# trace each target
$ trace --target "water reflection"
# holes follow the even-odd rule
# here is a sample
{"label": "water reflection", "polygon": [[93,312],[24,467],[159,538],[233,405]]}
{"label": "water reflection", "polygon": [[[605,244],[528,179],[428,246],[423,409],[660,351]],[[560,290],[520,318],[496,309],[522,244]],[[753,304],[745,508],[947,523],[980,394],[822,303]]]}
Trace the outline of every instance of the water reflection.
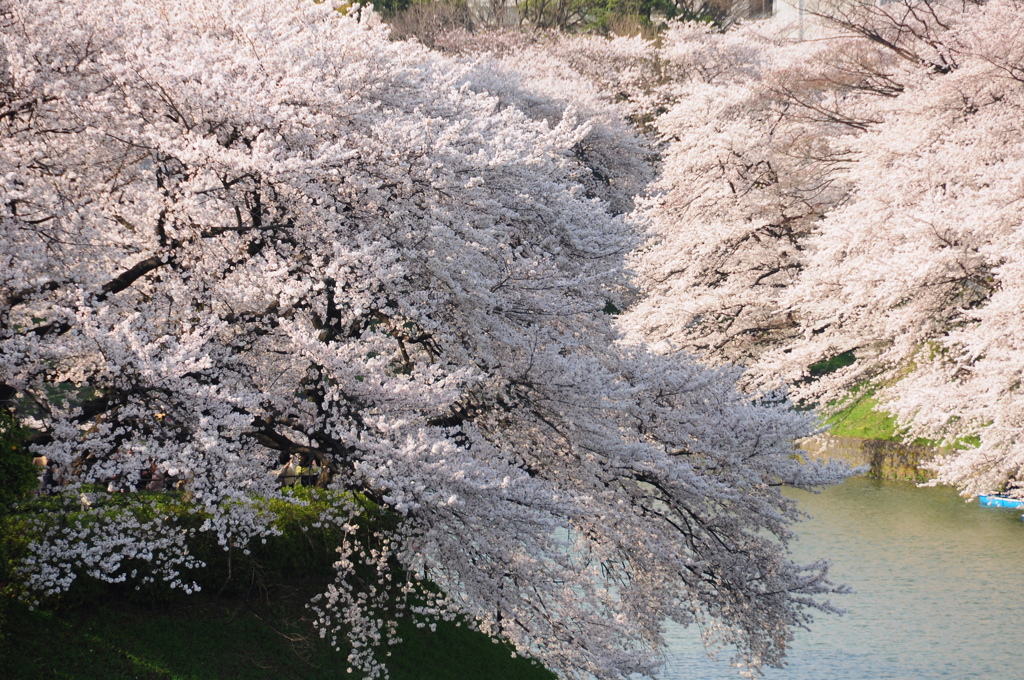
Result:
{"label": "water reflection", "polygon": [[[964,680],[986,676],[1022,677],[1018,657],[1024,649],[1024,528],[1019,511],[981,508],[975,503],[966,504],[950,489],[920,489],[910,484],[853,479],[820,495],[795,492],[791,495],[814,517],[799,526],[800,541],[793,547],[798,559],[807,561],[824,555],[832,562],[833,579],[850,585],[856,592],[835,601],[848,612],[843,618],[820,616],[812,631],[798,633],[787,669],[767,669],[766,680],[929,680],[941,678]],[[725,663],[708,660],[693,630],[672,630],[668,663],[660,680],[735,680],[737,672]]]}

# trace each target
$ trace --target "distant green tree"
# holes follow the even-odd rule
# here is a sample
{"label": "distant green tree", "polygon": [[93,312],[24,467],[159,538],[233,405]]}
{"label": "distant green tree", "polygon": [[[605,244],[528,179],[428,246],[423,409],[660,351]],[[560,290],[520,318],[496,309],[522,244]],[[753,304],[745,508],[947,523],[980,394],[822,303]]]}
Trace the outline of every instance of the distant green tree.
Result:
{"label": "distant green tree", "polygon": [[413,4],[412,0],[373,0],[374,9],[386,18],[390,17],[409,8]]}
{"label": "distant green tree", "polygon": [[648,19],[659,15],[667,19],[692,20],[722,24],[727,22],[732,12],[734,3],[729,0],[637,0],[638,4],[642,7]]}

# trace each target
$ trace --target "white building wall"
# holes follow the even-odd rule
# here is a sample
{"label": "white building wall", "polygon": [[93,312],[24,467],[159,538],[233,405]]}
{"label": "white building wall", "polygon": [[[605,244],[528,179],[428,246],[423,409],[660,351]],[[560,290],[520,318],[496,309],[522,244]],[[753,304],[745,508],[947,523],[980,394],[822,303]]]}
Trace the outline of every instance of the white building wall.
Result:
{"label": "white building wall", "polygon": [[817,21],[810,13],[829,0],[774,0],[773,15],[782,23],[787,25],[787,36],[796,39],[812,39],[820,33],[820,29],[816,29]]}
{"label": "white building wall", "polygon": [[520,26],[520,17],[514,0],[468,0],[467,5],[474,19],[485,25],[494,26],[511,27]]}

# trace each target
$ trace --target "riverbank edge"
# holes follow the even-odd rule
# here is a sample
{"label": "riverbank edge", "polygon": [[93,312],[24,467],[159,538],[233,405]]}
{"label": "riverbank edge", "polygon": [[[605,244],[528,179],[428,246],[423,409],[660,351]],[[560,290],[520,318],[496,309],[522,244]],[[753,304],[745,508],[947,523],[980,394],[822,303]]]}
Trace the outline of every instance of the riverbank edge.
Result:
{"label": "riverbank edge", "polygon": [[933,478],[933,474],[926,466],[943,451],[936,447],[885,440],[867,439],[852,437],[840,437],[826,433],[798,441],[797,445],[813,459],[828,459],[845,461],[854,466],[867,468],[864,476],[869,478],[896,481],[926,482]]}

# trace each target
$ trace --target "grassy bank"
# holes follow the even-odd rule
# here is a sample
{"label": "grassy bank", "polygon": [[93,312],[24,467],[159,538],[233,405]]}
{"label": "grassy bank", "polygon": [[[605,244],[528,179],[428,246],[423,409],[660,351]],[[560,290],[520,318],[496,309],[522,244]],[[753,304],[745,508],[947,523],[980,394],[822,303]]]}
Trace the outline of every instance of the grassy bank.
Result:
{"label": "grassy bank", "polygon": [[[347,672],[347,650],[335,651],[314,629],[315,616],[306,604],[332,581],[342,529],[318,520],[322,510],[339,502],[337,493],[302,488],[291,491],[303,504],[268,499],[265,504],[281,534],[250,546],[249,554],[234,550],[231,559],[212,537],[199,531],[188,547],[206,566],[190,574],[204,589],[193,596],[157,584],[131,583],[112,585],[79,574],[69,591],[33,610],[12,597],[19,588],[9,567],[0,603],[7,618],[0,627],[0,678],[7,680],[102,680],[135,678],[144,680],[303,679],[361,677]],[[380,653],[394,680],[553,680],[554,675],[531,661],[513,656],[511,647],[454,623],[438,623],[434,632],[405,621],[398,627],[402,642]],[[62,503],[59,497],[25,498],[0,521],[0,543],[14,563],[26,554],[31,517],[49,517],[58,522],[88,521],[86,512]],[[127,514],[159,513],[180,528],[200,525],[203,516],[188,512],[189,504],[177,494],[159,492],[113,495],[97,493],[95,503]],[[355,540],[373,541],[373,531],[396,521],[364,498]]]}
{"label": "grassy bank", "polygon": [[831,437],[828,451],[816,450],[816,455],[839,458],[857,465],[868,466],[867,476],[882,479],[921,482],[934,478],[934,472],[926,464],[937,454],[947,454],[959,449],[965,449],[978,446],[980,441],[977,435],[963,437],[955,441],[952,446],[926,438],[909,439],[901,434],[895,416],[879,408],[874,389],[863,384],[841,403],[842,408],[823,421]]}
{"label": "grassy bank", "polygon": [[842,409],[825,420],[825,424],[830,428],[829,433],[835,436],[884,441],[902,441],[897,432],[896,417],[883,410],[877,410],[878,403],[874,396],[874,390],[865,389],[850,397]]}
{"label": "grassy bank", "polygon": [[916,438],[911,441],[900,435],[896,417],[883,409],[879,409],[874,390],[867,389],[853,394],[847,401],[842,409],[826,419],[825,423],[829,428],[829,433],[834,436],[855,438],[876,441],[901,443],[935,448],[964,449],[979,446],[979,439],[977,435],[961,437],[950,447],[944,447],[937,441],[925,438]]}
{"label": "grassy bank", "polygon": [[[289,680],[310,680],[359,676],[347,674],[344,653],[337,653],[315,634],[305,603],[311,593],[298,588],[264,600],[234,597],[196,596],[172,606],[155,608],[116,597],[82,601],[48,610],[32,611],[20,603],[9,608],[6,639],[0,644],[0,666],[4,680],[120,680],[222,680],[230,678]],[[403,642],[393,648],[388,664],[393,680],[554,680],[551,672],[522,658],[512,658],[510,648],[483,635],[449,623],[437,625],[436,633],[407,624],[400,629]]]}

